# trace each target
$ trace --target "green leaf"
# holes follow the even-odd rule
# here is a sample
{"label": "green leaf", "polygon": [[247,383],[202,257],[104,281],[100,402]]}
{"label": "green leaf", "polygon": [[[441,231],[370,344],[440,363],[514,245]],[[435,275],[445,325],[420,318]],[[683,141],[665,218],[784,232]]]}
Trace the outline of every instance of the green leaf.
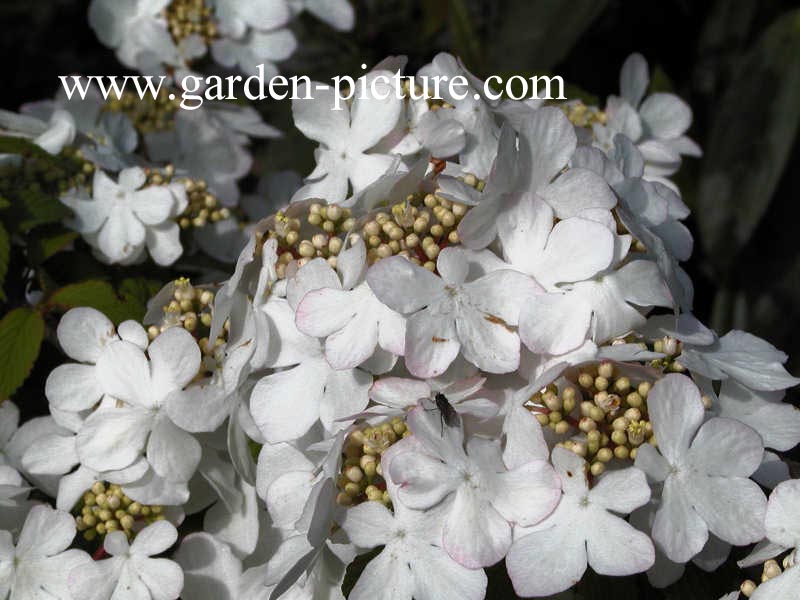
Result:
{"label": "green leaf", "polygon": [[92,307],[102,312],[116,324],[129,319],[140,320],[144,317],[146,310],[147,291],[153,289],[151,282],[143,283],[138,280],[129,279],[124,281],[120,287],[119,294],[109,282],[98,280],[90,280],[65,286],[55,291],[45,302],[45,308],[49,310],[58,309],[67,310],[71,308],[82,306]]}
{"label": "green leaf", "polygon": [[648,90],[650,94],[658,92],[665,93],[675,93],[674,84],[661,65],[656,65],[650,77],[650,84]]}
{"label": "green leaf", "polygon": [[5,293],[3,289],[8,268],[10,256],[10,241],[8,233],[1,222],[0,225],[0,300],[5,301],[6,297]]}
{"label": "green leaf", "polygon": [[458,55],[469,69],[476,71],[481,71],[483,66],[483,58],[479,38],[475,31],[473,20],[464,0],[449,0],[449,27],[452,38],[453,51]]}
{"label": "green leaf", "polygon": [[28,188],[18,190],[16,198],[6,212],[8,222],[13,229],[26,234],[35,227],[58,222],[70,215],[69,209],[65,206],[54,196],[39,190]]}
{"label": "green leaf", "polygon": [[0,154],[13,154],[29,156],[36,156],[52,160],[51,155],[28,139],[26,138],[14,136],[0,136]]}
{"label": "green leaf", "polygon": [[800,9],[785,14],[770,25],[734,69],[735,77],[716,107],[694,206],[703,245],[718,277],[727,275],[737,264],[737,252],[748,242],[767,209],[786,165],[800,122]]}
{"label": "green leaf", "polygon": [[66,231],[58,227],[55,231],[49,230],[34,233],[28,241],[28,254],[30,262],[35,265],[40,264],[62,250],[66,247],[80,235],[76,232],[72,231]]}
{"label": "green leaf", "polygon": [[44,321],[39,313],[29,308],[18,308],[6,314],[0,322],[0,401],[12,395],[28,376],[38,355],[45,328]]}

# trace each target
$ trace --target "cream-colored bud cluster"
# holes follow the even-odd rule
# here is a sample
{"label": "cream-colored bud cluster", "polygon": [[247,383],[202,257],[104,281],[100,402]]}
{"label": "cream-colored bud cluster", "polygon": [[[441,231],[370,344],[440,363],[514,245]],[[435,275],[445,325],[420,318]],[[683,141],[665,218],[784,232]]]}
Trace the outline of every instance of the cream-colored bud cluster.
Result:
{"label": "cream-colored bud cluster", "polygon": [[665,336],[662,338],[654,341],[652,347],[653,351],[665,354],[664,358],[656,359],[650,362],[650,366],[667,373],[672,372],[682,373],[686,371],[685,367],[676,362],[682,351],[682,343],[678,340],[669,336]]}
{"label": "cream-colored bud cluster", "polygon": [[[467,206],[441,197],[435,194],[418,192],[391,206],[388,212],[379,212],[361,226],[361,235],[368,249],[368,262],[372,264],[381,259],[396,255],[403,255],[409,257],[411,261],[434,272],[437,257],[442,248],[461,243],[456,228],[468,210]],[[472,175],[467,175],[463,180],[473,187],[482,189],[483,183]]]}
{"label": "cream-colored bud cluster", "polygon": [[605,124],[607,120],[607,114],[595,106],[587,106],[580,99],[576,101],[565,103],[561,107],[567,117],[574,126],[585,128],[591,128],[593,124]]}
{"label": "cream-colored bud cluster", "polygon": [[176,112],[180,107],[180,93],[176,90],[171,90],[165,87],[161,87],[156,95],[147,94],[141,99],[137,93],[125,91],[118,97],[112,94],[104,105],[103,110],[122,113],[128,116],[136,130],[141,134],[172,130]]}
{"label": "cream-colored bud cluster", "polygon": [[182,184],[186,192],[188,203],[187,207],[177,218],[177,222],[183,230],[192,227],[200,227],[226,219],[231,218],[231,213],[228,208],[220,206],[218,198],[208,190],[207,183],[201,179],[193,179],[183,175],[176,177],[174,165],[169,164],[161,168],[144,168],[147,177],[146,186],[163,185],[168,185],[174,182]]}
{"label": "cream-colored bud cluster", "polygon": [[[198,343],[202,351],[207,354],[213,354],[215,346],[209,347],[208,335],[212,320],[214,292],[208,289],[193,286],[188,278],[182,277],[173,281],[173,293],[168,302],[162,306],[163,316],[159,324],[150,325],[147,330],[148,336],[151,341],[168,328],[179,326],[192,333],[199,338]],[[224,330],[217,339],[216,347],[224,343],[228,327],[226,322]]]}
{"label": "cream-colored bud cluster", "polygon": [[344,239],[356,225],[349,209],[333,204],[310,203],[306,214],[289,216],[279,211],[275,216],[275,226],[268,236],[278,238],[278,258],[276,266],[276,273],[279,278],[285,278],[287,265],[296,260],[300,266],[315,258],[322,257],[335,269],[337,256],[344,246]]}
{"label": "cream-colored bud cluster", "polygon": [[17,195],[33,195],[45,193],[57,196],[73,188],[90,188],[95,165],[85,159],[81,151],[68,145],[59,154],[44,161],[34,154],[21,156],[20,162],[10,161],[0,165],[0,197],[5,198],[12,202]]}
{"label": "cream-colored bud cluster", "polygon": [[131,539],[138,530],[156,521],[164,519],[163,507],[156,505],[144,505],[131,499],[124,493],[119,485],[97,481],[83,496],[74,509],[77,530],[82,533],[85,540],[92,541],[112,531],[122,531]]}
{"label": "cream-colored bud cluster", "polygon": [[581,433],[558,444],[589,460],[591,473],[596,476],[604,472],[606,464],[615,458],[621,460],[635,460],[638,447],[644,443],[656,444],[652,426],[647,417],[646,399],[652,385],[649,381],[632,382],[630,378],[620,374],[612,362],[602,362],[596,365],[585,366],[578,371],[575,381],[559,390],[552,384],[532,397],[525,406],[536,414],[537,420],[544,426],[548,426],[558,434],[564,435],[576,429]]}
{"label": "cream-colored bud cluster", "polygon": [[213,18],[213,7],[204,0],[173,0],[163,11],[163,15],[166,20],[169,31],[174,41],[179,43],[191,35],[199,35],[207,45],[218,35],[217,25]]}
{"label": "cream-colored bud cluster", "polygon": [[[762,573],[760,579],[760,583],[764,583],[781,575],[787,569],[794,566],[794,553],[790,553],[783,559],[782,564],[773,559],[768,560],[763,563]],[[752,580],[747,579],[740,585],[740,592],[747,598],[751,597],[756,590],[759,584]]]}
{"label": "cream-colored bud cluster", "polygon": [[352,431],[348,436],[344,444],[342,469],[337,481],[339,492],[336,499],[337,503],[344,506],[349,506],[366,501],[377,501],[389,506],[391,502],[382,474],[380,458],[382,454],[398,440],[411,435],[404,420],[399,416],[378,425],[366,427]]}

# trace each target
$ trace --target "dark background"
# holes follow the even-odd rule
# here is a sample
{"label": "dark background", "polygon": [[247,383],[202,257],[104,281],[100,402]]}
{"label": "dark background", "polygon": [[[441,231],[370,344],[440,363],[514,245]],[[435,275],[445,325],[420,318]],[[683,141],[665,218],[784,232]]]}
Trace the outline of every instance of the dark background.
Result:
{"label": "dark background", "polygon": [[[677,178],[692,215],[687,222],[695,237],[695,253],[686,266],[696,285],[695,314],[722,334],[733,328],[745,329],[772,342],[789,355],[789,371],[800,374],[800,353],[792,345],[800,331],[799,161],[800,79],[800,4],[783,0],[719,0],[712,2],[684,0],[492,0],[357,0],[356,31],[340,34],[305,15],[292,24],[301,44],[297,53],[282,69],[289,74],[307,74],[320,79],[339,74],[360,74],[360,63],[373,64],[391,54],[407,54],[411,73],[443,49],[460,55],[476,75],[557,74],[576,87],[585,101],[602,103],[606,95],[618,92],[618,70],[629,53],[639,51],[650,61],[652,89],[678,93],[690,104],[696,117],[689,133],[706,152],[701,159],[687,159]],[[75,0],[0,0],[0,54],[3,58],[4,82],[0,107],[14,110],[24,102],[51,97],[56,91],[58,75],[74,73],[104,75],[125,72],[109,49],[98,43],[86,19],[88,3]],[[592,576],[579,587],[580,598],[715,598],[737,587],[743,576],[730,565],[711,577],[693,569],[665,595],[647,589],[641,580],[613,581]],[[311,143],[289,130],[285,139],[255,145],[256,172],[292,168],[304,174],[311,168]],[[43,398],[43,380],[57,357],[44,354],[23,392]],[[267,121],[285,127],[289,117],[288,103],[260,104]],[[494,568],[492,597],[505,597],[510,593],[501,568]],[[788,392],[797,404],[797,391]]]}

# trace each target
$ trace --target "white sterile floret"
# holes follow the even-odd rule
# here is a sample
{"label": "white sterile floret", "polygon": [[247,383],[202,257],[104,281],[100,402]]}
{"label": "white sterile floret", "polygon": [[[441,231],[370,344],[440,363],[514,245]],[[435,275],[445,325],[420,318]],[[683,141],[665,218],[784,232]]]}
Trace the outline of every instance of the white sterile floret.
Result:
{"label": "white sterile floret", "polygon": [[620,132],[633,141],[646,160],[645,174],[648,178],[659,179],[674,173],[681,164],[681,155],[700,156],[701,151],[697,144],[685,135],[692,122],[692,109],[681,99],[673,94],[656,92],[644,99],[649,83],[648,64],[640,54],[632,54],[623,64],[620,75],[621,97],[609,96],[605,109],[607,120],[605,124],[595,123],[593,127],[597,145],[606,150],[613,146],[613,137]]}
{"label": "white sterile floret", "polygon": [[[391,155],[369,152],[384,137],[393,130],[400,116],[402,104],[393,85],[382,79],[375,79],[379,75],[390,78],[392,74],[387,71],[373,71],[364,76],[364,91],[361,82],[356,83],[357,92],[352,105],[340,99],[334,89],[323,89],[321,85],[316,85],[306,100],[307,86],[298,88],[298,99],[293,101],[292,106],[295,124],[307,137],[321,144],[315,154],[317,162],[316,167],[306,179],[306,185],[296,192],[291,201],[297,201],[309,198],[325,198],[330,204],[344,201],[351,194],[356,195],[386,171],[392,164],[393,159]],[[375,98],[369,94],[369,90],[374,87],[376,94]]]}
{"label": "white sterile floret", "polygon": [[93,199],[83,198],[74,192],[61,197],[62,202],[75,212],[75,218],[70,223],[96,251],[100,259],[108,263],[130,264],[142,258],[146,249],[155,262],[161,265],[170,265],[184,252],[180,240],[180,229],[174,219],[186,208],[187,199],[183,184],[156,185],[145,187],[146,175],[141,168],[135,167],[121,171],[117,184],[100,170],[96,171],[93,182]]}
{"label": "white sterile floret", "polygon": [[791,600],[797,596],[797,591],[800,587],[800,568],[796,563],[796,554],[800,544],[800,480],[791,480],[779,484],[771,494],[768,502],[765,519],[766,536],[771,543],[778,546],[769,554],[776,555],[792,548],[789,560],[784,562],[787,567],[783,573],[760,584],[751,598],[755,600]]}
{"label": "white sterile floret", "polygon": [[420,510],[428,509],[447,499],[452,502],[446,513],[441,545],[455,561],[469,568],[489,566],[504,558],[512,542],[512,524],[534,525],[550,514],[558,502],[560,494],[558,479],[545,459],[533,459],[511,470],[504,465],[499,441],[475,436],[470,438],[465,447],[462,424],[443,426],[439,412],[420,405],[408,414],[407,423],[414,435],[397,443],[397,449],[389,468],[390,478],[400,486],[397,495],[398,501],[407,507]]}
{"label": "white sterile floret", "polygon": [[541,290],[533,279],[519,272],[504,269],[493,271],[468,282],[469,262],[465,253],[453,248],[445,248],[439,255],[436,266],[441,278],[401,257],[391,257],[380,261],[371,267],[366,279],[379,300],[394,310],[409,316],[406,329],[405,362],[410,372],[417,377],[426,378],[441,375],[460,353],[467,360],[483,370],[493,373],[513,372],[519,365],[519,337],[513,328],[518,324],[520,311],[527,298]]}
{"label": "white sterile floret", "polygon": [[147,354],[138,346],[123,340],[111,342],[100,357],[96,367],[97,380],[104,393],[117,401],[101,406],[87,418],[78,435],[78,450],[82,463],[99,471],[125,469],[145,457],[155,478],[179,490],[184,487],[194,473],[200,460],[201,444],[190,434],[176,425],[170,415],[170,398],[185,387],[198,373],[200,365],[200,351],[192,335],[182,328],[169,328],[158,336],[147,348]]}
{"label": "white sterile floret", "polygon": [[[412,598],[436,600],[480,600],[485,594],[487,579],[483,569],[470,569],[453,560],[442,547],[442,530],[450,503],[446,501],[426,511],[419,511],[408,508],[401,502],[394,501],[393,512],[378,502],[365,502],[346,511],[342,526],[351,541],[359,548],[368,549],[383,545],[379,554],[369,562],[360,576],[349,597],[353,600],[393,599],[408,600]],[[391,449],[381,456],[385,474],[391,472],[391,460],[397,455],[397,450]],[[397,498],[398,487],[388,478],[387,489],[392,498]]]}
{"label": "white sterile floret", "polygon": [[262,314],[266,315],[265,324],[270,330],[271,339],[275,340],[263,365],[281,370],[258,379],[250,398],[251,414],[262,435],[270,443],[294,440],[304,435],[319,420],[328,432],[335,432],[347,427],[346,419],[366,408],[372,376],[360,368],[334,369],[325,358],[325,351],[320,341],[299,331],[295,324],[295,308],[309,290],[335,287],[340,280],[324,259],[316,259],[301,267],[287,285],[287,299],[272,296],[261,308]]}
{"label": "white sterile floret", "polygon": [[10,466],[0,464],[0,529],[17,534],[33,502],[27,499],[31,489],[16,470]]}
{"label": "white sterile floret", "polygon": [[188,535],[181,540],[180,546],[174,555],[174,559],[181,567],[184,575],[183,596],[195,600],[233,600],[239,598],[237,594],[242,574],[242,563],[229,546],[208,533],[196,532]]}
{"label": "white sterile floret", "polygon": [[[57,329],[57,337],[62,350],[77,362],[64,364],[57,367],[49,374],[45,386],[45,393],[52,409],[75,413],[90,409],[101,400],[104,392],[99,383],[96,364],[104,350],[113,342],[120,339],[112,322],[103,314],[94,308],[80,307],[69,310],[61,319]],[[144,349],[147,345],[147,335],[142,326],[132,320],[120,324],[119,332],[127,341]]]}
{"label": "white sterile floret", "polygon": [[589,565],[595,572],[605,575],[629,575],[647,570],[654,562],[654,547],[648,536],[638,531],[623,519],[612,513],[626,514],[647,502],[650,496],[650,489],[643,474],[636,469],[630,468],[607,473],[590,489],[587,481],[588,465],[581,457],[566,449],[557,447],[553,450],[552,461],[560,478],[563,494],[555,511],[539,524],[531,527],[520,524],[514,529],[514,541],[506,558],[507,569],[515,590],[521,596],[546,596],[563,591],[579,581]]}
{"label": "white sterile floret", "polygon": [[[499,128],[490,108],[480,93],[476,99],[477,90],[471,85],[465,86],[466,90],[460,86],[456,98],[449,85],[443,84],[439,90],[439,96],[454,108],[448,109],[446,118],[453,118],[461,124],[466,135],[466,143],[459,153],[459,169],[466,173],[471,173],[479,177],[485,177],[488,173],[497,150]],[[439,53],[431,63],[419,69],[418,75],[432,81],[436,77],[442,77],[444,82],[451,82],[455,77],[472,78],[472,76],[454,56],[446,53]],[[435,91],[431,89],[431,94]]]}
{"label": "white sterile floret", "polygon": [[132,543],[128,541],[126,534],[120,531],[109,532],[104,541],[104,550],[112,557],[71,570],[69,578],[70,590],[74,597],[89,600],[104,600],[108,598],[123,598],[131,600],[176,600],[181,594],[184,578],[181,568],[177,563],[166,558],[151,558],[168,550],[178,540],[178,532],[170,522],[162,520],[148,526],[137,533]]}
{"label": "white sterile floret", "polygon": [[75,520],[69,513],[55,510],[46,505],[38,505],[31,509],[15,544],[9,531],[0,531],[0,598],[11,600],[33,600],[38,599],[73,600],[68,585],[69,573],[76,568],[84,568],[92,563],[91,558],[83,551],[69,548],[76,533]]}
{"label": "white sterile floret", "polygon": [[347,0],[287,0],[289,6],[293,13],[297,14],[303,11],[307,11],[322,21],[334,28],[340,31],[349,31],[353,29],[355,21],[355,11],[352,4]]}
{"label": "white sterile floret", "polygon": [[307,335],[325,339],[325,358],[334,369],[350,369],[360,365],[376,352],[377,347],[396,356],[404,355],[406,327],[405,318],[378,300],[365,280],[367,264],[365,244],[360,237],[354,245],[337,255],[337,268],[342,280],[330,279],[334,286],[316,289],[307,293],[298,304],[295,320],[299,330]]}
{"label": "white sterile floret", "polygon": [[64,147],[72,143],[76,136],[76,123],[73,117],[68,111],[61,109],[55,109],[46,118],[27,114],[19,114],[4,110],[0,110],[0,128],[11,134],[31,139],[33,143],[52,155],[58,155]]}
{"label": "white sterile floret", "polygon": [[763,517],[766,507],[766,498],[757,484],[748,478],[761,464],[763,453],[762,439],[753,429],[734,419],[714,418],[703,424],[705,413],[699,390],[687,376],[671,373],[655,383],[647,398],[648,410],[659,449],[647,443],[639,447],[635,464],[656,482],[663,483],[662,501],[654,519],[652,534],[668,558],[676,562],[686,562],[699,552],[706,543],[710,531],[723,540],[737,546],[760,541],[764,535]]}
{"label": "white sterile floret", "polygon": [[437,392],[444,394],[448,401],[458,413],[471,415],[480,419],[487,419],[497,414],[499,407],[495,402],[480,395],[487,378],[476,376],[449,382],[434,379],[422,380],[390,376],[377,379],[370,389],[370,399],[381,406],[370,407],[369,414],[380,414],[386,416],[402,415],[415,406],[423,399],[433,400]]}

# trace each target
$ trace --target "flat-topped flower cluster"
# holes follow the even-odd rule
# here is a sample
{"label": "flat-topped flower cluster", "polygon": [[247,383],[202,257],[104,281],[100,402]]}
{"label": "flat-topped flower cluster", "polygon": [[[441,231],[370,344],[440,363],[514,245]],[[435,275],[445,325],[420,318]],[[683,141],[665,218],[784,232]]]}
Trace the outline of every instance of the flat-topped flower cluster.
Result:
{"label": "flat-topped flower cluster", "polygon": [[[710,572],[725,562],[733,546],[758,544],[744,565],[765,564],[763,583],[744,582],[742,590],[755,599],[792,599],[800,581],[793,554],[800,543],[800,488],[779,455],[800,443],[800,412],[782,400],[785,390],[799,383],[783,366],[788,357],[763,339],[737,329],[719,336],[692,315],[693,287],[681,264],[691,256],[693,239],[683,221],[690,213],[671,177],[700,148],[686,136],[692,119],[690,108],[674,94],[648,94],[648,67],[642,56],[632,55],[621,68],[620,93],[601,106],[484,100],[481,83],[455,57],[442,53],[421,70],[425,75],[464,75],[475,89],[463,99],[360,98],[334,112],[332,94],[293,102],[294,124],[318,145],[314,170],[285,196],[285,206],[246,227],[217,231],[224,243],[244,242],[230,278],[219,286],[173,281],[151,300],[145,321],[115,324],[93,308],[67,311],[58,327],[58,342],[70,361],[52,371],[45,386],[51,414],[19,425],[15,406],[5,401],[0,420],[0,597],[31,598],[41,589],[58,598],[208,599],[341,598],[345,571],[355,560],[361,570],[349,598],[481,599],[487,590],[486,568],[503,561],[519,597],[546,597],[574,587],[589,567],[606,576],[645,574],[656,588],[676,582],[689,561]],[[115,182],[98,170],[92,199],[70,195],[80,231],[100,255],[115,262],[133,262],[145,251],[164,264],[180,256],[168,233],[187,206],[186,187],[131,166]],[[403,70],[404,59],[389,57],[372,74]],[[33,487],[55,499],[55,509],[34,502]],[[242,17],[243,32],[254,40],[260,26]],[[213,38],[214,57],[235,41]],[[95,21],[107,3],[95,2]]]}

